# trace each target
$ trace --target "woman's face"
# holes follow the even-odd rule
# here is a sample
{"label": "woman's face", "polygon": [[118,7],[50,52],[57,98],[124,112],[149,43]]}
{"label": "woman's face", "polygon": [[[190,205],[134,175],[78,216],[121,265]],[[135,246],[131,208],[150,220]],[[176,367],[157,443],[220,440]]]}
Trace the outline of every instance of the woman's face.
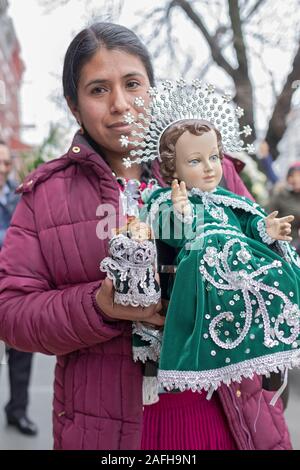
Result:
{"label": "woman's face", "polygon": [[188,131],[184,132],[177,141],[175,146],[176,158],[176,170],[173,176],[178,179],[185,182],[188,189],[198,188],[204,191],[211,191],[219,184],[222,177],[222,167],[219,153],[216,133],[212,130],[199,136],[192,134]]}
{"label": "woman's face", "polygon": [[148,91],[150,84],[145,67],[139,57],[117,50],[109,50],[103,48],[94,54],[90,61],[85,64],[81,71],[78,87],[78,102],[76,106],[69,103],[72,111],[76,118],[83,126],[92,138],[103,148],[107,155],[124,155],[124,151],[119,141],[121,135],[130,135],[132,127],[124,123],[124,113],[131,112],[135,117],[140,111],[134,104],[135,98],[142,97],[147,105],[149,101]]}

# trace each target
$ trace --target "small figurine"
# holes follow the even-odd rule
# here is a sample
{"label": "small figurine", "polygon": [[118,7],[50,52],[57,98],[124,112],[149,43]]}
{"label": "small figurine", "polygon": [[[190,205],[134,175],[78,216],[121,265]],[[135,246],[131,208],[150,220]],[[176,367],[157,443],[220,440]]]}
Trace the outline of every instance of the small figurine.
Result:
{"label": "small figurine", "polygon": [[160,301],[160,290],[159,285],[155,277],[155,267],[156,253],[155,246],[151,238],[151,228],[145,223],[135,217],[131,217],[126,227],[113,236],[109,243],[109,257],[104,258],[101,263],[100,269],[107,273],[108,277],[113,280],[115,290],[114,301],[125,306],[130,305],[136,307],[140,306],[147,307]]}

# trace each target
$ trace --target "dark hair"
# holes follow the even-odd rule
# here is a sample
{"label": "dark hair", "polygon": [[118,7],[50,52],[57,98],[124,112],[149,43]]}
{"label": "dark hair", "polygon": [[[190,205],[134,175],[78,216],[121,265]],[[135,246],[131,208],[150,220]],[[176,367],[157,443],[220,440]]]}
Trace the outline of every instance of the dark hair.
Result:
{"label": "dark hair", "polygon": [[7,144],[4,140],[0,139],[0,145],[8,147],[7,146]]}
{"label": "dark hair", "polygon": [[298,163],[295,163],[289,167],[287,174],[287,178],[288,178],[294,174],[295,172],[300,171],[300,162],[296,162]]}
{"label": "dark hair", "polygon": [[83,67],[102,46],[111,51],[116,49],[138,57],[145,67],[151,86],[154,86],[154,73],[149,54],[146,48],[133,31],[123,26],[112,23],[100,22],[94,24],[78,33],[69,46],[65,55],[63,71],[63,87],[64,97],[69,99],[75,104],[77,104],[77,89],[81,71]]}
{"label": "dark hair", "polygon": [[183,133],[187,131],[194,135],[199,136],[214,129],[216,134],[219,153],[219,157],[223,159],[223,153],[221,135],[219,131],[210,123],[208,121],[200,120],[184,120],[176,123],[169,127],[162,135],[160,143],[160,152],[161,164],[160,168],[162,177],[166,183],[171,184],[176,167],[175,160],[176,155],[175,148],[176,142]]}

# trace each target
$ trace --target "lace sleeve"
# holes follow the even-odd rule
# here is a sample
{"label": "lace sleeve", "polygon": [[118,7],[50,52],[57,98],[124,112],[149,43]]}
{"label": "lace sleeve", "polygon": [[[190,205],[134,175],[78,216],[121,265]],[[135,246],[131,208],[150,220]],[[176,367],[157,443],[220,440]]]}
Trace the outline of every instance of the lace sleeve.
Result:
{"label": "lace sleeve", "polygon": [[192,224],[192,223],[194,219],[194,214],[193,207],[191,203],[189,203],[190,209],[190,214],[188,214],[184,215],[175,208],[175,206],[173,206],[174,214],[177,219],[182,223],[187,224]]}
{"label": "lace sleeve", "polygon": [[262,241],[268,245],[273,244],[276,240],[269,236],[266,230],[266,226],[265,221],[264,219],[260,219],[257,223],[257,229]]}

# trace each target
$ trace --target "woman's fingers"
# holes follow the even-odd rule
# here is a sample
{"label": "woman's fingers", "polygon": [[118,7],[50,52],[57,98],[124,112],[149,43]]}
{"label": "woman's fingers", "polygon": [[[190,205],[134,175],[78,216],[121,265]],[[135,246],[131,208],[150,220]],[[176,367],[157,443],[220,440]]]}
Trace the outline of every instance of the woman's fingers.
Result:
{"label": "woman's fingers", "polygon": [[111,306],[113,305],[113,292],[114,294],[113,282],[107,276],[102,282],[102,283],[96,295],[97,303],[99,299],[100,302],[101,300],[101,304],[105,303]]}
{"label": "woman's fingers", "polygon": [[143,308],[141,307],[125,306],[114,303],[114,291],[113,282],[109,278],[105,278],[96,294],[97,303],[100,309],[108,316],[115,319],[133,321],[143,321],[154,324],[161,327],[164,323],[164,317],[157,313],[162,310],[162,306],[161,302]]}
{"label": "woman's fingers", "polygon": [[150,317],[146,320],[143,321],[143,323],[147,323],[152,325],[159,326],[159,327],[163,326],[165,321],[165,317],[160,315],[159,313],[155,313],[152,317]]}

